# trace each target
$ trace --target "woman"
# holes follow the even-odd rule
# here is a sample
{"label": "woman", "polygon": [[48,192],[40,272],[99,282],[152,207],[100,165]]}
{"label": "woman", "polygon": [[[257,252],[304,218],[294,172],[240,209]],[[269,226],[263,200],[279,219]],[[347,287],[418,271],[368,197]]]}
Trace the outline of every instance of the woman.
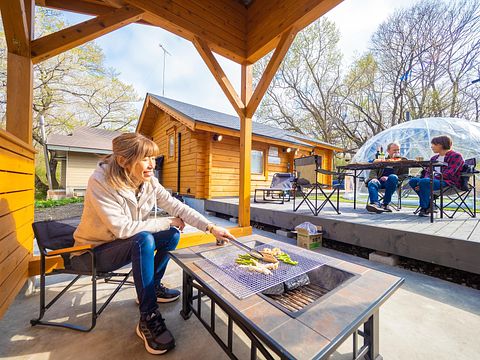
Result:
{"label": "woman", "polygon": [[[159,152],[157,145],[146,137],[136,133],[125,133],[112,140],[113,153],[103,160],[89,179],[81,221],[74,235],[76,245],[93,244],[96,257],[97,272],[109,271],[131,263],[140,311],[140,320],[136,330],[138,336],[143,339],[148,352],[154,354],[162,354],[175,346],[174,338],[167,329],[158,308],[157,302],[170,302],[179,298],[180,292],[163,286],[161,282],[169,259],[168,251],[175,249],[186,222],[203,231],[211,232],[218,240],[227,241],[233,237],[227,230],[212,223],[199,213],[171,196],[159,183],[153,175],[155,159]],[[91,260],[87,253],[72,257],[72,266],[80,270],[89,268]],[[157,205],[171,214],[172,218],[156,218],[156,209]],[[155,218],[148,217],[155,207]]]}
{"label": "woman", "polygon": [[[433,189],[437,191],[440,187],[451,186],[461,187],[461,172],[464,164],[464,160],[461,154],[452,150],[452,139],[448,136],[438,136],[431,139],[431,148],[435,155],[429,160],[433,162],[442,162],[446,163],[446,166],[436,167],[434,170]],[[421,178],[416,177],[409,180],[409,184],[417,193],[419,197],[420,209],[418,215],[424,217],[429,216],[430,202],[430,181],[431,175],[429,169],[426,169],[424,176]],[[443,181],[439,180],[440,176],[440,171],[443,177]]]}

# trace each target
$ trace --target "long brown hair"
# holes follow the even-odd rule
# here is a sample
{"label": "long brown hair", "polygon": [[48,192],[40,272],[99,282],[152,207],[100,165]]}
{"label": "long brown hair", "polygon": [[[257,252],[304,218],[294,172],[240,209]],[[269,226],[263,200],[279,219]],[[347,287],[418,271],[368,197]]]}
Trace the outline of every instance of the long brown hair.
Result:
{"label": "long brown hair", "polygon": [[133,169],[135,164],[145,157],[156,156],[159,154],[159,148],[155,142],[140,134],[136,133],[125,133],[112,140],[112,147],[113,153],[107,156],[104,161],[108,164],[106,172],[106,182],[115,189],[129,188],[133,189],[137,187],[132,176]]}

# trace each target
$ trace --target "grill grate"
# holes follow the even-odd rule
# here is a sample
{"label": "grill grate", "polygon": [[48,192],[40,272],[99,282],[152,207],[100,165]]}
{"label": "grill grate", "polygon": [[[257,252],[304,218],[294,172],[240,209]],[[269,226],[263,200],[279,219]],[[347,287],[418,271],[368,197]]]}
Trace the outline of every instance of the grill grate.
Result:
{"label": "grill grate", "polygon": [[320,254],[285,243],[274,241],[267,244],[252,241],[246,244],[258,250],[265,248],[271,248],[278,247],[289,254],[292,259],[300,263],[295,266],[290,265],[280,262],[278,269],[273,271],[273,274],[269,275],[253,272],[240,268],[235,264],[235,260],[238,255],[245,252],[233,246],[207,251],[199,254],[207,260],[201,260],[195,261],[195,264],[208,274],[239,299],[243,299],[254,294],[261,292],[271,287],[284,282],[312,270],[329,262],[331,258]]}
{"label": "grill grate", "polygon": [[314,284],[308,284],[310,285],[305,285],[293,290],[288,291],[280,295],[264,295],[269,297],[288,310],[294,312],[299,311],[314,302],[319,298],[329,292],[328,290]]}

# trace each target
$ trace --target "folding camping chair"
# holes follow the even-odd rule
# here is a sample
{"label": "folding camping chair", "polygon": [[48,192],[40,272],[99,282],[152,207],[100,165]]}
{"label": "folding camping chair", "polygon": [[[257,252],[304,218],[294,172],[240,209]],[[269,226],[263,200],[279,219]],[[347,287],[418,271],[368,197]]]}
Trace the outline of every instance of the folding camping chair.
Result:
{"label": "folding camping chair", "polygon": [[[290,173],[275,173],[272,178],[271,184],[269,188],[256,188],[254,194],[254,203],[265,202],[277,202],[282,204],[286,201],[290,201],[292,188],[292,184],[294,180],[294,175]],[[262,199],[261,201],[257,199],[257,193],[262,192]]]}
{"label": "folding camping chair", "polygon": [[[434,191],[434,199],[435,205],[440,209],[440,216],[442,219],[444,215],[451,219],[460,210],[472,217],[476,217],[476,198],[475,175],[480,173],[476,168],[476,158],[471,158],[465,160],[462,170],[461,177],[461,184],[460,188],[453,186],[447,186],[445,187],[441,186],[439,190]],[[473,210],[467,202],[468,197],[473,192]],[[447,204],[444,203],[444,198],[447,198]],[[445,210],[452,207],[454,207],[454,210]],[[438,198],[440,201],[440,205],[437,204]]]}
{"label": "folding camping chair", "polygon": [[[96,267],[95,254],[91,245],[74,246],[73,234],[78,224],[78,218],[53,221],[52,220],[36,222],[32,224],[34,232],[40,251],[40,312],[39,317],[30,321],[32,326],[39,325],[62,327],[85,332],[91,331],[95,327],[97,318],[113,298],[120,289],[127,281],[132,271],[123,273],[109,272],[104,273],[96,271]],[[83,276],[91,276],[92,295],[91,324],[88,328],[64,322],[55,322],[42,320],[45,312],[70,288]],[[58,294],[46,305],[46,287],[45,280],[46,276],[55,275],[58,274],[72,274],[77,276]],[[104,279],[105,282],[111,282],[118,283],[118,285],[97,312],[97,280]],[[89,271],[79,271],[72,268],[69,255],[76,252],[87,252],[91,257],[91,267]],[[46,259],[60,254],[63,259],[64,265],[64,269],[55,269],[46,274]],[[120,277],[120,280],[111,279],[115,277]],[[134,282],[128,282],[130,285]]]}
{"label": "folding camping chair", "polygon": [[[294,160],[295,169],[297,176],[293,187],[294,191],[293,202],[293,211],[297,211],[301,205],[305,203],[315,216],[329,203],[335,211],[340,215],[339,206],[339,192],[342,180],[346,174],[337,172],[321,169],[322,157],[318,155],[312,155],[306,157],[298,158]],[[318,181],[319,175],[335,176],[339,181],[334,185],[325,184]],[[297,206],[294,202],[298,193],[302,198]],[[336,203],[332,202],[333,195],[336,195]],[[323,196],[325,198],[320,202],[319,196]],[[310,197],[314,197],[313,201]]]}

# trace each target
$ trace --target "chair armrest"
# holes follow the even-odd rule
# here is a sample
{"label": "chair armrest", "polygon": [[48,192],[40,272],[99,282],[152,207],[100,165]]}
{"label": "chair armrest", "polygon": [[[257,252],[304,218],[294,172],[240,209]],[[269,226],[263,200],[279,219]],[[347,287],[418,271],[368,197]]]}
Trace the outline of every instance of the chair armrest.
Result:
{"label": "chair armrest", "polygon": [[77,246],[60,249],[47,252],[46,256],[51,256],[58,255],[62,254],[69,253],[84,251],[93,249],[93,245],[79,245],[81,246]]}

